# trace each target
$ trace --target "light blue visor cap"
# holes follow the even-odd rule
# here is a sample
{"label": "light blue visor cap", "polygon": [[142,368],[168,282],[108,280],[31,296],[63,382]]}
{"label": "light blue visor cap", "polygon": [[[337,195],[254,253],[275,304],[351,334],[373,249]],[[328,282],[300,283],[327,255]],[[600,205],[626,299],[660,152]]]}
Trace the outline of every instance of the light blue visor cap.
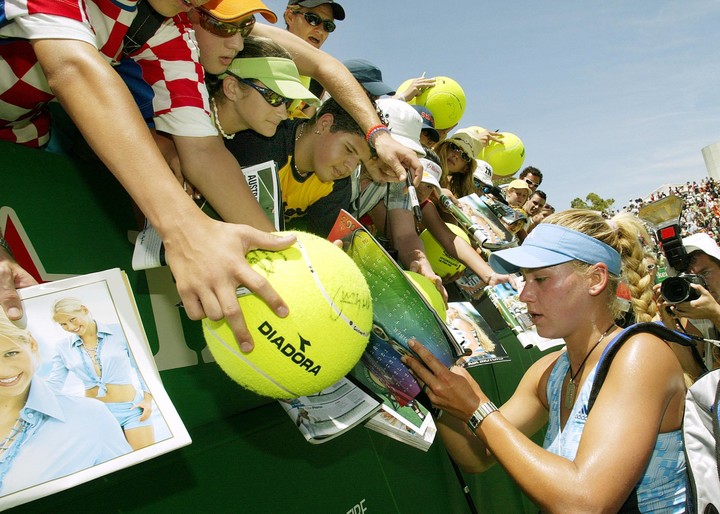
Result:
{"label": "light blue visor cap", "polygon": [[495,252],[490,255],[489,263],[494,271],[501,273],[515,273],[523,269],[534,269],[552,266],[575,260],[590,264],[605,263],[610,273],[617,276],[621,275],[621,259],[619,253],[613,248],[595,238],[563,226],[547,223],[541,223],[534,228],[523,242],[521,246]]}

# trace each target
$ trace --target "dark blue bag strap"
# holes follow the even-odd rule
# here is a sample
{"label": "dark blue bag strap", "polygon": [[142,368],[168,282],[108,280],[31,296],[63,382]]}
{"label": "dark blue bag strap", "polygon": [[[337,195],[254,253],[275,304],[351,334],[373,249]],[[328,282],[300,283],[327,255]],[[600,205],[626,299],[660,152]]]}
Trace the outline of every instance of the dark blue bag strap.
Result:
{"label": "dark blue bag strap", "polygon": [[640,333],[650,333],[665,341],[676,343],[686,346],[694,347],[695,344],[690,337],[677,331],[669,329],[658,323],[650,322],[638,323],[627,328],[608,345],[600,358],[593,383],[588,403],[588,414],[592,407],[603,384],[609,370],[611,363],[618,351],[629,338]]}
{"label": "dark blue bag strap", "polygon": [[138,50],[151,38],[166,19],[166,17],[160,14],[152,8],[147,0],[142,0],[137,3],[137,13],[132,22],[124,38],[123,47],[123,51],[127,56]]}

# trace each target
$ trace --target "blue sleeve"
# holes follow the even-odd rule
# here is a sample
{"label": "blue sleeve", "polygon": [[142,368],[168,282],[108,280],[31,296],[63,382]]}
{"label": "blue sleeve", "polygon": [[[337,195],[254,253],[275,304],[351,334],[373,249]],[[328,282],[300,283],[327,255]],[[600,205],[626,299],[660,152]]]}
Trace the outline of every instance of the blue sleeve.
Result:
{"label": "blue sleeve", "polygon": [[148,127],[155,128],[154,117],[155,114],[153,104],[154,93],[151,85],[146,82],[142,76],[142,70],[139,64],[131,58],[125,56],[118,65],[114,66],[115,71],[120,75],[130,91]]}
{"label": "blue sleeve", "polygon": [[47,377],[45,377],[45,381],[50,388],[57,392],[61,392],[63,388],[69,372],[62,355],[62,351],[60,347],[57,347],[57,352],[53,358],[51,364],[51,369]]}

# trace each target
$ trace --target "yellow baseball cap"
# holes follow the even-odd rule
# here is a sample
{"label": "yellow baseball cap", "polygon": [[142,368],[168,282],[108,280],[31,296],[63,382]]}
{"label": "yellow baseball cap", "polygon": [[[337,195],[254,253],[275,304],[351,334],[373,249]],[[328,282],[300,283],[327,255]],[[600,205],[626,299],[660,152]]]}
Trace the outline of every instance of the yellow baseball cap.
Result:
{"label": "yellow baseball cap", "polygon": [[199,8],[218,20],[231,23],[247,17],[252,14],[261,14],[269,23],[277,23],[277,17],[261,0],[210,0]]}

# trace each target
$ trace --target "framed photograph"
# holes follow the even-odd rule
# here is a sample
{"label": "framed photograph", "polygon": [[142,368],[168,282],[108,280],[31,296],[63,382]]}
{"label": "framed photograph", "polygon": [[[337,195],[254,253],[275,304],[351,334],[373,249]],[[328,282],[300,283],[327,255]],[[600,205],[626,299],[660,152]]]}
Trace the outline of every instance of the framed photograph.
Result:
{"label": "framed photograph", "polygon": [[0,413],[0,511],[66,489],[190,444],[190,437],[162,384],[126,277],[120,269],[114,269],[33,286],[20,290],[26,315],[21,322],[10,322],[4,314],[0,318],[0,404],[5,411]]}

